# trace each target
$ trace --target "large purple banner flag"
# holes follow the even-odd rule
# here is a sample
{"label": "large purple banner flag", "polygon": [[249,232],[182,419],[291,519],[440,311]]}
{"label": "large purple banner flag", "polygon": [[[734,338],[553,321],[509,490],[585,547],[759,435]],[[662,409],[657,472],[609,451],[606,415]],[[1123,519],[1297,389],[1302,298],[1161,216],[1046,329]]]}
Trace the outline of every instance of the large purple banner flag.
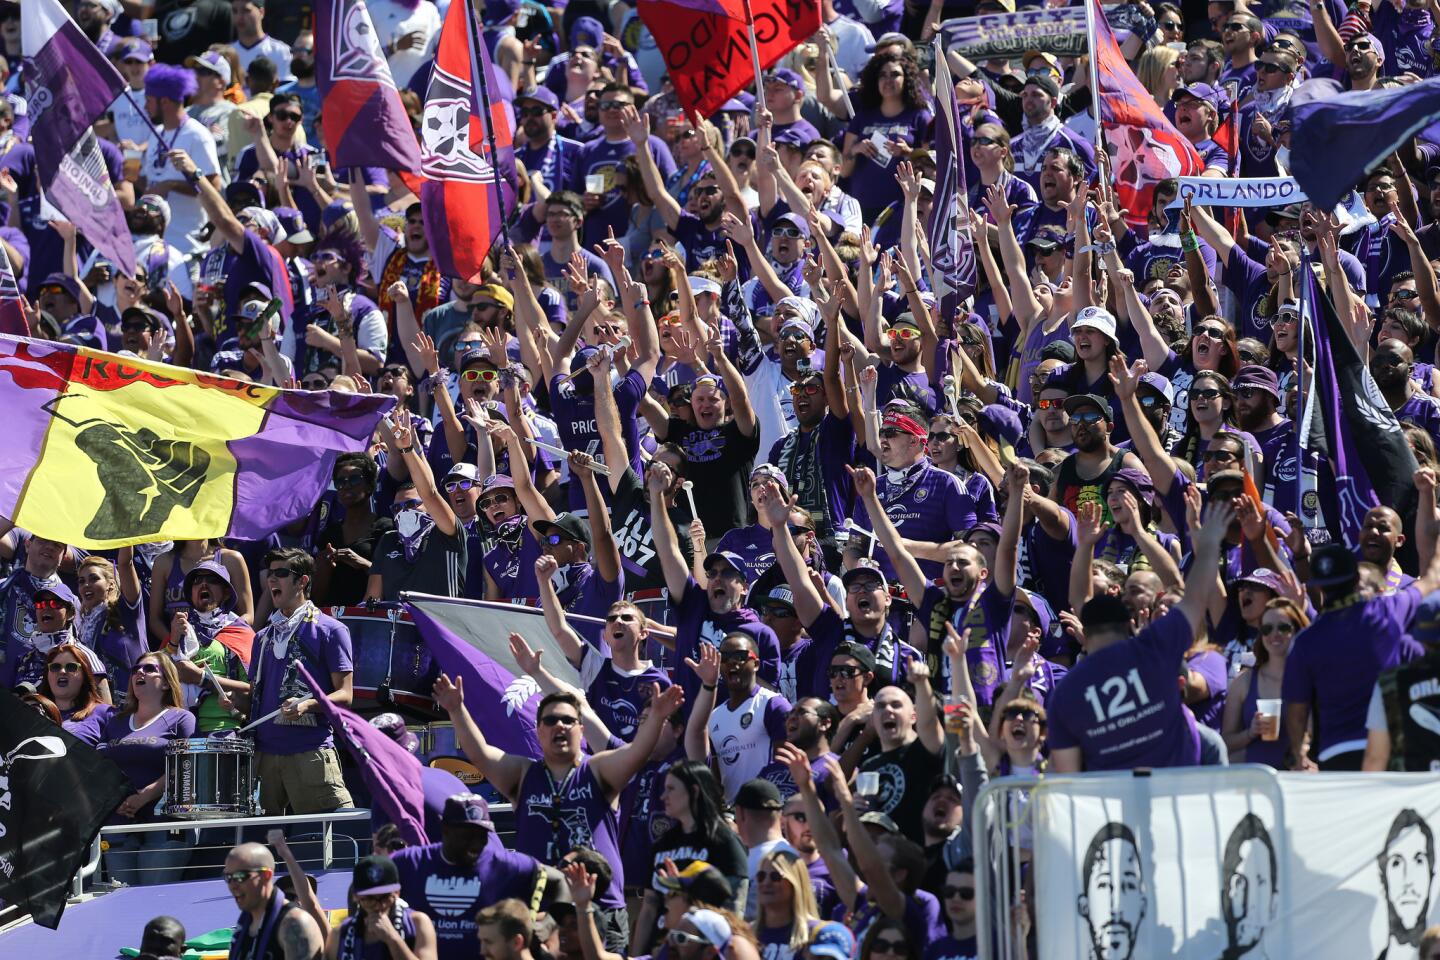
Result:
{"label": "large purple banner flag", "polygon": [[361,777],[375,802],[396,825],[402,837],[413,847],[430,843],[425,830],[425,813],[421,766],[419,760],[364,718],[317,692],[323,689],[301,662],[297,662],[300,678],[314,691],[321,710],[335,732],[336,738],[355,759]]}
{"label": "large purple banner flag", "polygon": [[91,128],[127,86],[117,69],[94,46],[56,0],[28,0],[22,7],[22,46],[30,128],[41,189],[49,200],[100,253],[128,275],[136,272],[134,248],[121,207]]}
{"label": "large purple banner flag", "polygon": [[[536,758],[540,755],[536,734],[536,710],[542,695],[538,683],[520,669],[511,655],[508,636],[513,632],[523,636],[531,648],[541,653],[543,665],[563,683],[582,688],[580,678],[546,628],[541,610],[509,604],[461,600],[405,593],[406,606],[440,670],[452,678],[462,678],[467,710],[490,743],[508,753]],[[583,631],[589,626],[604,626],[599,620],[587,617],[569,617],[567,621]]]}
{"label": "large purple banner flag", "polygon": [[415,173],[420,167],[419,147],[363,0],[319,0],[315,7],[316,81],[323,101],[322,124],[326,142],[336,167],[378,167]]}
{"label": "large purple banner flag", "polygon": [[963,142],[960,117],[953,81],[945,54],[937,37],[935,42],[936,56],[935,184],[929,229],[932,270],[931,286],[938,300],[942,328],[954,322],[961,302],[973,294],[976,284],[976,267],[973,243],[968,222],[968,190],[961,150]]}

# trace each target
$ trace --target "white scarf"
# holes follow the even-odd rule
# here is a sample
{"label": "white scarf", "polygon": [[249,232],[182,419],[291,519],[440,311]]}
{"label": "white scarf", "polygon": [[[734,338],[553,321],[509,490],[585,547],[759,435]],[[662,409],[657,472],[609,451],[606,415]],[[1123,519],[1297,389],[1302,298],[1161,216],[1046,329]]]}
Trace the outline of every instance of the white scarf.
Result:
{"label": "white scarf", "polygon": [[1022,133],[1019,138],[1020,156],[1020,168],[1023,172],[1030,173],[1038,172],[1044,153],[1060,130],[1062,125],[1058,117],[1053,112],[1047,119],[1037,124],[1032,124],[1027,117],[1024,121]]}
{"label": "white scarf", "polygon": [[288,617],[279,610],[273,611],[266,625],[275,658],[282,660],[287,658],[289,643],[302,624],[317,614],[318,610],[308,598]]}

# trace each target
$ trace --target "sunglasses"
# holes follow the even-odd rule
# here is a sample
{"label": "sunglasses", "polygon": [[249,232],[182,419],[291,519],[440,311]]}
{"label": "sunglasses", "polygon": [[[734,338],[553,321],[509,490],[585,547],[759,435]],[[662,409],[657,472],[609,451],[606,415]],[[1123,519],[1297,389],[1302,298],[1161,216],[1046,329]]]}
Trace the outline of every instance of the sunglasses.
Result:
{"label": "sunglasses", "polygon": [[158,663],[151,662],[145,662],[135,666],[135,672],[155,675],[159,675],[162,671]]}
{"label": "sunglasses", "polygon": [[1215,341],[1224,341],[1226,337],[1226,329],[1212,326],[1206,326],[1195,329],[1195,335],[1198,337],[1202,336]]}
{"label": "sunglasses", "polygon": [[760,870],[756,872],[756,878],[757,882],[788,882],[789,878],[778,871],[774,870],[768,871]]}
{"label": "sunglasses", "polygon": [[1391,293],[1390,298],[1393,301],[1406,301],[1418,299],[1418,291],[1407,289],[1401,289]]}
{"label": "sunglasses", "polygon": [[740,147],[732,147],[730,151],[730,156],[743,158],[753,160],[756,158],[756,152],[751,148],[742,146]]}
{"label": "sunglasses", "polygon": [[1277,633],[1288,635],[1295,633],[1295,625],[1287,621],[1281,623],[1263,624],[1260,629],[1261,636],[1268,636]]}
{"label": "sunglasses", "polygon": [[292,568],[286,567],[267,568],[266,574],[269,579],[286,579],[294,576],[295,572]]}
{"label": "sunglasses", "polygon": [[908,947],[906,941],[886,938],[877,938],[871,942],[871,955],[882,953],[892,955],[902,955],[908,952]]}
{"label": "sunglasses", "polygon": [[1191,399],[1211,400],[1215,399],[1221,396],[1221,390],[1213,388],[1198,388],[1190,390],[1190,395]]}
{"label": "sunglasses", "polygon": [[517,112],[520,118],[525,118],[543,116],[551,112],[549,108],[544,106],[520,108]]}
{"label": "sunglasses", "polygon": [[1292,72],[1290,68],[1282,64],[1260,61],[1257,65],[1257,69],[1266,73],[1288,73]]}
{"label": "sunglasses", "polygon": [[762,614],[768,617],[780,619],[790,618],[796,616],[795,611],[791,608],[782,604],[769,604],[762,607]]}
{"label": "sunglasses", "polygon": [[1161,21],[1158,25],[1162,30],[1173,31],[1178,31],[1183,29],[1183,25],[1180,21],[1168,20],[1166,21]]}
{"label": "sunglasses", "polygon": [[232,873],[221,873],[219,878],[229,884],[243,883],[253,877],[268,874],[270,870],[237,870]]}
{"label": "sunglasses", "polygon": [[975,893],[975,887],[950,886],[946,885],[942,890],[945,899],[950,899],[955,897],[959,897],[966,900],[970,900],[974,899]]}
{"label": "sunglasses", "polygon": [[602,100],[598,103],[601,110],[620,110],[632,104],[628,101],[607,100]]}
{"label": "sunglasses", "polygon": [[798,227],[790,226],[775,227],[772,231],[772,236],[776,238],[785,238],[796,239],[802,236],[801,232]]}
{"label": "sunglasses", "polygon": [[1285,38],[1278,38],[1272,41],[1271,40],[1271,45],[1281,49],[1293,50],[1295,48],[1295,44],[1290,40]]}
{"label": "sunglasses", "polygon": [[295,113],[291,113],[287,110],[269,114],[277,120],[283,120],[287,123],[299,123],[301,114]]}
{"label": "sunglasses", "polygon": [[343,489],[355,487],[360,487],[366,485],[368,481],[365,475],[357,473],[335,478],[334,485],[337,489]]}
{"label": "sunglasses", "polygon": [[1051,398],[1049,399],[1038,399],[1036,402],[1037,409],[1043,410],[1063,408],[1064,398]]}
{"label": "sunglasses", "polygon": [[800,341],[811,339],[805,331],[790,329],[779,334],[779,339],[788,339]]}
{"label": "sunglasses", "polygon": [[455,345],[455,350],[460,353],[468,352],[469,350],[480,349],[484,348],[484,341],[477,339],[472,340],[458,341]]}
{"label": "sunglasses", "polygon": [[1103,415],[1096,411],[1084,411],[1070,414],[1071,422],[1083,425],[1091,425],[1096,424],[1103,419]]}
{"label": "sunglasses", "polygon": [[1152,394],[1148,394],[1143,396],[1139,396],[1138,399],[1142,407],[1147,408],[1152,408],[1165,405],[1167,403],[1162,396]]}
{"label": "sunglasses", "polygon": [[814,527],[796,524],[788,524],[787,528],[792,537],[814,534],[815,532]]}
{"label": "sunglasses", "polygon": [[694,188],[693,192],[699,196],[707,196],[720,194],[721,190],[718,186],[712,185],[707,185]]}
{"label": "sunglasses", "polygon": [[447,493],[453,493],[457,491],[468,491],[477,486],[477,482],[469,479],[463,479],[456,481],[449,481],[444,484],[445,489]]}
{"label": "sunglasses", "polygon": [[1017,720],[1024,722],[1038,721],[1039,716],[1034,710],[1026,709],[1020,709],[1007,712],[1003,718],[1007,722]]}
{"label": "sunglasses", "polygon": [[1289,312],[1276,315],[1272,321],[1272,326],[1294,326],[1298,321],[1298,315]]}
{"label": "sunglasses", "polygon": [[392,516],[400,513],[406,510],[422,508],[423,504],[421,500],[413,498],[391,504],[391,510]]}
{"label": "sunglasses", "polygon": [[652,250],[642,254],[642,260],[661,260],[665,255],[665,250]]}
{"label": "sunglasses", "polygon": [[509,499],[509,494],[500,493],[481,498],[476,505],[482,510],[487,510],[492,507],[499,505]]}
{"label": "sunglasses", "polygon": [[910,436],[909,432],[893,427],[887,427],[879,429],[878,436],[883,439],[895,439],[904,436]]}
{"label": "sunglasses", "polygon": [[59,610],[66,606],[63,602],[57,599],[38,599],[34,601],[34,609],[38,611],[45,610]]}
{"label": "sunglasses", "polygon": [[793,384],[788,388],[792,396],[816,396],[823,393],[823,386],[812,382],[803,384]]}
{"label": "sunglasses", "polygon": [[862,673],[861,668],[857,666],[845,665],[830,666],[827,670],[827,677],[831,679],[853,679],[859,677]]}
{"label": "sunglasses", "polygon": [[910,340],[919,338],[922,335],[918,329],[911,327],[896,327],[886,331],[889,338],[893,340]]}
{"label": "sunglasses", "polygon": [[954,433],[946,432],[939,432],[937,433],[931,433],[927,436],[930,444],[937,444],[957,439]]}
{"label": "sunglasses", "polygon": [[492,369],[481,370],[473,369],[469,369],[461,372],[461,378],[466,381],[473,382],[480,380],[487,382],[492,382],[497,380],[499,376],[499,372]]}
{"label": "sunglasses", "polygon": [[1346,51],[1351,50],[1364,52],[1372,50],[1372,44],[1370,40],[1366,39],[1361,39],[1353,41],[1345,47]]}
{"label": "sunglasses", "polygon": [[572,727],[579,723],[579,718],[575,716],[565,715],[557,715],[551,714],[540,719],[540,723],[546,727],[554,727],[559,726]]}
{"label": "sunglasses", "polygon": [[977,146],[992,146],[1001,145],[1001,141],[990,137],[982,136],[976,136],[972,138],[972,145]]}
{"label": "sunglasses", "polygon": [[720,658],[722,662],[739,663],[747,662],[758,659],[754,652],[747,650],[731,650],[720,652]]}
{"label": "sunglasses", "polygon": [[197,585],[221,586],[225,585],[224,581],[218,576],[211,574],[201,574],[193,577],[191,583]]}
{"label": "sunglasses", "polygon": [[1226,23],[1222,29],[1225,33],[1242,31],[1247,29],[1246,25],[1240,22],[1236,21]]}
{"label": "sunglasses", "polygon": [[1237,389],[1236,393],[1238,397],[1246,399],[1252,399],[1257,396],[1262,395],[1270,395],[1268,391],[1258,387],[1243,386]]}
{"label": "sunglasses", "polygon": [[628,623],[635,622],[635,616],[632,614],[611,614],[606,616],[605,623],[619,622]]}
{"label": "sunglasses", "polygon": [[78,662],[61,663],[53,662],[47,665],[48,672],[52,674],[57,674],[61,673],[70,674],[78,673],[80,670],[80,666]]}

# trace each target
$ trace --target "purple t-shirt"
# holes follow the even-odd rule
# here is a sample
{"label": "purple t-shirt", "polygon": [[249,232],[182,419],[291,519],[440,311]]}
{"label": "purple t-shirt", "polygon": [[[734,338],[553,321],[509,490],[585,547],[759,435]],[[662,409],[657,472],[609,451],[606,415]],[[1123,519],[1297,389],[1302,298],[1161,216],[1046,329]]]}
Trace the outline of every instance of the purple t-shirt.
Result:
{"label": "purple t-shirt", "polygon": [[[944,623],[948,619],[962,633],[971,631],[966,656],[969,673],[980,704],[987,709],[1007,678],[1005,651],[1014,597],[1002,593],[993,582],[987,580],[979,594],[963,600],[952,600],[943,586],[927,586],[917,614],[917,622],[925,626],[931,639],[930,648],[937,651],[945,636]],[[942,671],[936,686],[943,692],[949,692],[950,668],[948,658],[942,658]]]}
{"label": "purple t-shirt", "polygon": [[675,670],[674,679],[684,689],[687,703],[693,704],[700,687],[699,676],[683,664],[687,657],[698,661],[700,644],[704,642],[718,648],[727,633],[734,630],[744,631],[754,638],[760,662],[759,675],[761,680],[772,685],[778,685],[780,675],[781,651],[778,638],[770,628],[760,623],[754,611],[744,606],[718,616],[712,612],[707,594],[693,578],[689,578],[678,602],[672,597],[675,608],[673,623],[676,627],[675,662],[681,665]]}
{"label": "purple t-shirt", "polygon": [[[570,383],[562,384],[557,382],[563,374],[558,374],[550,383],[550,399],[553,417],[564,449],[585,452],[603,463],[600,435],[596,423],[594,394],[577,392]],[[638,407],[645,393],[646,384],[639,371],[632,369],[612,388],[626,448],[630,455],[632,468],[641,474]],[[580,483],[569,483],[569,510],[585,511],[584,493]],[[602,494],[608,494],[608,484],[601,484]]]}
{"label": "purple t-shirt", "polygon": [[1188,669],[1201,675],[1205,680],[1210,693],[1208,697],[1192,705],[1191,709],[1197,721],[1218,731],[1220,727],[1228,690],[1228,668],[1226,658],[1219,651],[1204,651],[1189,657],[1186,662]]}
{"label": "purple t-shirt", "polygon": [[614,871],[610,886],[604,891],[597,891],[595,903],[605,909],[624,908],[624,874],[619,849],[618,813],[615,804],[606,800],[604,787],[593,771],[589,758],[582,760],[561,782],[556,783],[543,761],[533,761],[522,778],[516,805],[515,848],[553,866],[572,848],[581,847],[593,849],[613,865]]}
{"label": "purple t-shirt", "polygon": [[[926,457],[903,473],[899,479],[892,479],[891,471],[886,470],[878,480],[877,495],[889,518],[903,538],[917,541],[944,542],[955,538],[974,525],[978,520],[977,504],[973,496],[967,493],[956,476],[933,466]],[[893,564],[885,553],[877,548],[877,559],[887,578],[894,579],[896,575]],[[919,560],[918,564],[927,577],[938,577],[942,565],[933,561]],[[874,528],[862,504],[855,519],[868,529]]]}
{"label": "purple t-shirt", "polygon": [[1177,680],[1185,652],[1190,648],[1194,631],[1183,611],[1174,608],[1133,638],[1119,641],[1081,659],[1060,683],[1048,706],[1050,746],[1054,749],[1080,747],[1086,771],[1198,765],[1199,759],[1199,736],[1192,713],[1184,709]]}
{"label": "purple t-shirt", "polygon": [[411,907],[428,915],[435,925],[438,960],[473,960],[479,953],[474,917],[478,911],[503,899],[516,898],[528,901],[539,865],[533,857],[506,849],[494,833],[474,866],[463,869],[445,860],[440,843],[419,847],[408,847],[393,853],[392,858],[400,877],[400,895]]}
{"label": "purple t-shirt", "polygon": [[1409,586],[1396,593],[1327,610],[1296,636],[1285,666],[1282,695],[1287,707],[1298,703],[1309,704],[1315,711],[1317,727],[1317,749],[1321,753],[1343,744],[1354,744],[1353,749],[1364,749],[1366,737],[1365,716],[1375,682],[1381,672],[1422,656],[1423,651],[1407,631],[1422,598],[1417,587]]}
{"label": "purple t-shirt", "polygon": [[828,700],[831,689],[827,672],[835,650],[840,643],[848,641],[864,646],[876,655],[876,683],[880,685],[904,685],[910,659],[923,658],[922,653],[903,640],[887,621],[880,636],[867,637],[860,634],[827,603],[807,628],[809,638],[798,641],[787,654],[787,660],[792,661],[796,685],[798,697],[813,696]]}
{"label": "purple t-shirt", "polygon": [[584,648],[580,672],[586,683],[586,697],[598,717],[615,736],[627,743],[634,739],[638,728],[640,714],[649,700],[651,684],[656,685],[662,691],[673,684],[663,669],[650,665],[632,673],[623,671],[616,667],[612,659],[594,648]]}
{"label": "purple t-shirt", "polygon": [[542,179],[549,191],[584,189],[583,177],[576,183],[576,172],[584,144],[557,134],[540,148],[531,147],[528,142],[517,145],[515,151],[516,159],[523,163],[527,171],[540,173]]}
{"label": "purple t-shirt", "polygon": [[[137,793],[165,776],[167,748],[172,741],[192,738],[195,732],[195,716],[188,711],[174,707],[166,709],[143,727],[134,728],[135,714],[123,715],[112,713],[101,726],[99,749],[122,770]],[[156,819],[153,808],[146,808],[137,812],[133,819],[114,814],[109,823],[145,822]]]}
{"label": "purple t-shirt", "polygon": [[[856,154],[852,175],[842,187],[858,201],[867,220],[873,220],[889,204],[902,198],[894,175],[900,159],[892,156],[884,165],[862,154]],[[845,130],[863,142],[879,132],[885,140],[902,140],[912,147],[926,140],[932,117],[930,111],[922,107],[907,109],[892,117],[884,116],[879,108],[859,109]]]}
{"label": "purple t-shirt", "polygon": [[[346,624],[316,610],[311,618],[299,626],[284,648],[284,655],[276,656],[277,645],[273,639],[274,628],[266,627],[257,634],[248,673],[249,682],[260,685],[250,713],[255,717],[264,716],[277,709],[286,699],[318,697],[334,692],[331,673],[347,673],[353,671],[351,635]],[[319,710],[311,710],[292,723],[284,723],[280,717],[262,724],[254,730],[256,752],[291,755],[333,746],[330,724]],[[288,669],[289,655],[298,642],[299,658],[323,689],[313,692],[299,676]]]}
{"label": "purple t-shirt", "polygon": [[[502,541],[497,543],[483,558],[484,568],[500,589],[501,595],[507,599],[532,598],[539,595],[534,570],[534,563],[542,554],[541,548],[530,529],[525,517],[521,515],[511,519],[522,526],[518,551]],[[476,586],[467,584],[467,593],[478,597],[482,591]]]}
{"label": "purple t-shirt", "polygon": [[103,728],[116,711],[111,704],[98,704],[86,718],[74,720],[70,715],[74,711],[62,711],[62,728],[86,743],[96,747],[100,742]]}
{"label": "purple t-shirt", "polygon": [[[630,208],[623,195],[614,185],[624,160],[636,152],[635,146],[627,137],[618,142],[611,142],[602,135],[581,147],[575,170],[576,183],[583,189],[588,176],[602,176],[606,179],[602,205],[593,212],[586,215],[583,226],[583,246],[587,250],[606,239],[609,229],[613,228],[616,237],[621,237],[628,231]],[[675,171],[676,166],[668,147],[659,137],[652,135],[649,139],[651,150],[662,178],[668,178]]]}
{"label": "purple t-shirt", "polygon": [[854,427],[848,418],[838,418],[828,411],[815,430],[796,429],[774,443],[766,460],[783,471],[802,508],[809,510],[816,521],[837,529],[853,509],[853,487],[845,465],[874,462],[868,451],[857,448]]}
{"label": "purple t-shirt", "polygon": [[1057,540],[1048,535],[1038,521],[1033,521],[1024,528],[1019,542],[1017,580],[1027,590],[1039,593],[1055,611],[1069,609],[1068,588],[1070,570],[1078,544],[1075,520],[1068,510],[1064,510],[1067,527],[1065,540]]}

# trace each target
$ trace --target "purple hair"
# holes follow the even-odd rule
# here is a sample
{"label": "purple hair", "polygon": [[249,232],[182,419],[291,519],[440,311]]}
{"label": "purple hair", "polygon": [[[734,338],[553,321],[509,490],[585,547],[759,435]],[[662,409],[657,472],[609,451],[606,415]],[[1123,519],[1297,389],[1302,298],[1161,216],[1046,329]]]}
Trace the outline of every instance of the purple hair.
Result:
{"label": "purple hair", "polygon": [[336,231],[322,237],[312,252],[311,257],[324,250],[331,250],[352,268],[352,282],[358,283],[364,272],[365,248],[359,239],[344,231]]}
{"label": "purple hair", "polygon": [[194,72],[187,68],[164,64],[155,64],[148,71],[145,78],[145,95],[159,99],[169,99],[183,104],[185,100],[195,95],[198,89],[198,83]]}

